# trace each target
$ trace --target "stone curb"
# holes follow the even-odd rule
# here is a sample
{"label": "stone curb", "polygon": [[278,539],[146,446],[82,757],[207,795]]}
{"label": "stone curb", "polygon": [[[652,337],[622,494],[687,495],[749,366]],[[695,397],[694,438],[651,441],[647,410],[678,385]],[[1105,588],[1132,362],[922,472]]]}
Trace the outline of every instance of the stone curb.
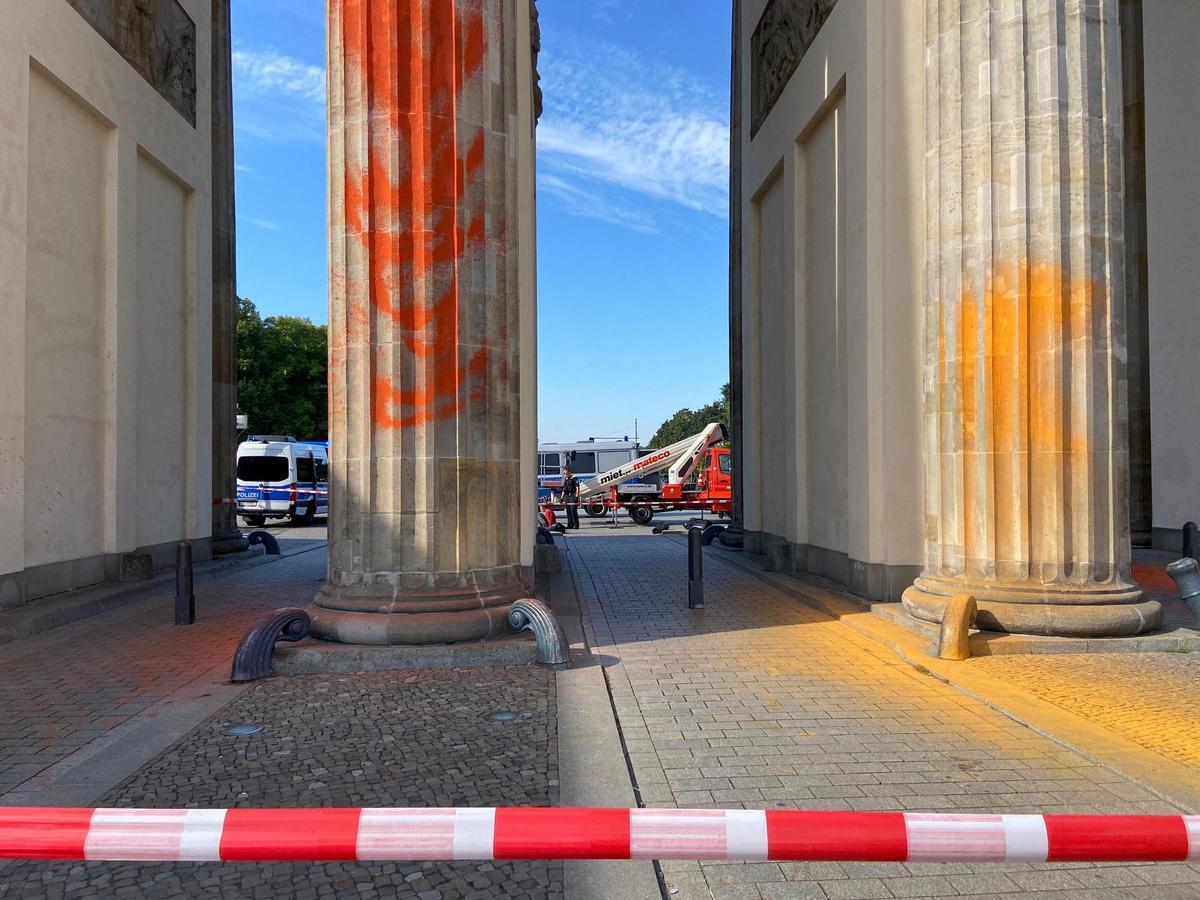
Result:
{"label": "stone curb", "polygon": [[484,641],[423,645],[358,645],[331,643],[308,638],[294,644],[280,643],[276,645],[272,659],[272,668],[276,674],[284,676],[323,674],[350,674],[366,672],[440,668],[476,668],[537,665],[537,646],[532,634],[520,634]]}
{"label": "stone curb", "polygon": [[[1173,631],[1153,635],[1106,638],[1070,638],[1029,635],[1012,635],[973,633],[970,638],[971,656],[1075,654],[1097,654],[1200,651],[1200,633],[1186,628],[1178,628]],[[936,641],[939,629],[934,624],[919,621],[907,614],[899,603],[873,603],[870,610],[873,614],[930,641]]]}
{"label": "stone curb", "polygon": [[969,663],[940,660],[929,655],[927,642],[912,631],[872,614],[850,599],[782,574],[763,572],[747,560],[734,558],[731,551],[709,555],[718,561],[743,570],[837,620],[862,637],[889,650],[918,673],[933,677],[1038,733],[1135,782],[1188,813],[1200,812],[1200,771],[1160,755],[1120,735],[1001,680],[972,670]]}
{"label": "stone curb", "polygon": [[[588,650],[582,626],[583,606],[576,590],[568,543],[564,542],[561,555],[564,564],[561,570],[538,581],[545,586],[545,600],[559,620],[571,649],[571,668],[557,673],[556,686],[557,693],[560,807],[589,807],[632,808],[638,805],[604,670],[596,656]],[[662,896],[653,864],[645,860],[569,860],[564,863],[564,895],[567,900],[644,900]]]}

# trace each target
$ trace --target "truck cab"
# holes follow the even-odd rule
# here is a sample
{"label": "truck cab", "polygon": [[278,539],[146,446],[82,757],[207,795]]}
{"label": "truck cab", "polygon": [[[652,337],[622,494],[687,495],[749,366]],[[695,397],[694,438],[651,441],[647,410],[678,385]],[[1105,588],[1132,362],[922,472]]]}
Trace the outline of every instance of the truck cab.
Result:
{"label": "truck cab", "polygon": [[704,504],[717,514],[729,514],[731,510],[732,486],[732,459],[730,447],[711,447],[706,452],[703,465],[697,467],[694,477],[685,483],[664,485],[661,497],[662,501],[699,502]]}

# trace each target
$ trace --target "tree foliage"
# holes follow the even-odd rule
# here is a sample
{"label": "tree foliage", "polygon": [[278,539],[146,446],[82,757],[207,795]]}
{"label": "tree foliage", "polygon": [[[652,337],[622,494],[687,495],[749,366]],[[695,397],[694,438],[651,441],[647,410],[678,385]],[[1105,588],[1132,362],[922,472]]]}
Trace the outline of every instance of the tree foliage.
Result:
{"label": "tree foliage", "polygon": [[299,439],[319,440],[328,437],[327,380],[327,326],[313,324],[310,319],[287,316],[262,318],[251,300],[239,297],[237,332],[238,346],[238,409],[249,416],[250,433],[292,435]]}
{"label": "tree foliage", "polygon": [[730,419],[729,410],[730,386],[727,382],[721,389],[721,397],[709,404],[694,410],[687,408],[680,409],[661,425],[649,442],[649,447],[662,448],[698,433],[711,422],[720,422],[729,425]]}

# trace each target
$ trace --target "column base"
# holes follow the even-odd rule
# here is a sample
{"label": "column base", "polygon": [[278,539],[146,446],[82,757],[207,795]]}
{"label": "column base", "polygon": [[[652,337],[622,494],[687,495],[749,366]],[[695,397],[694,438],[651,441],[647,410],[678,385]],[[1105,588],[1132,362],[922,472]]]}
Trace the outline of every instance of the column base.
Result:
{"label": "column base", "polygon": [[393,573],[376,576],[389,579],[384,583],[339,585],[328,581],[306,609],[312,619],[311,635],[319,640],[360,645],[423,645],[485,640],[513,633],[506,617],[513,602],[530,594],[521,578],[519,566],[481,572],[465,573]]}
{"label": "column base", "polygon": [[1072,637],[1112,637],[1138,635],[1161,627],[1162,610],[1160,602],[1142,600],[1142,589],[1129,584],[1098,585],[1091,589],[1068,585],[1037,586],[1024,583],[1010,585],[926,576],[922,576],[902,594],[902,602],[906,611],[916,619],[940,624],[947,603],[954,594],[965,593],[975,598],[978,608],[976,626],[981,630],[1007,633]]}
{"label": "column base", "polygon": [[237,527],[214,530],[212,537],[212,549],[213,555],[220,555],[244,552],[249,546],[248,540]]}

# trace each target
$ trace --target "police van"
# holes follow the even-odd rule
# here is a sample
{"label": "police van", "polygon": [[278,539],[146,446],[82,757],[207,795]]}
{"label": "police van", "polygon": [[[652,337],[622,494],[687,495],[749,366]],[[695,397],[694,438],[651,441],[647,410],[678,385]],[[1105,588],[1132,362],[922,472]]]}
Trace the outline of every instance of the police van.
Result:
{"label": "police van", "polygon": [[288,519],[291,524],[307,525],[328,514],[328,442],[301,442],[290,436],[264,435],[250,437],[239,445],[237,457],[237,510],[250,527],[262,526],[267,519]]}

